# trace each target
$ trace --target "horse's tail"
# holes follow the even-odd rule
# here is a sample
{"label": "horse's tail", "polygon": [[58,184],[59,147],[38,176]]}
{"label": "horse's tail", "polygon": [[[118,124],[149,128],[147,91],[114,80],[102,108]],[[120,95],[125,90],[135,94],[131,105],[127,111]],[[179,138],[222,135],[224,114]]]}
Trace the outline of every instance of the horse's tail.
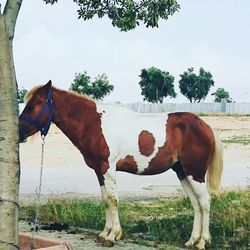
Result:
{"label": "horse's tail", "polygon": [[220,187],[221,177],[223,169],[223,146],[220,138],[217,132],[213,130],[213,132],[215,140],[215,147],[213,157],[207,172],[207,180],[209,188],[211,191],[217,194],[220,192]]}

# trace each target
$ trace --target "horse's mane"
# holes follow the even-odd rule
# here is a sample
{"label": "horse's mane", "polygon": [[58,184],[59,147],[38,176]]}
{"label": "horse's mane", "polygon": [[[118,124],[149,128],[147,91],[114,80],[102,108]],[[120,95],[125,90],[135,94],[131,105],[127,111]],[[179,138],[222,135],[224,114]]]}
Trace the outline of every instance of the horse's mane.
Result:
{"label": "horse's mane", "polygon": [[28,91],[24,97],[24,101],[27,105],[28,102],[32,97],[37,90],[43,86],[41,85],[39,85],[34,87],[29,91]]}
{"label": "horse's mane", "polygon": [[[96,100],[95,100],[86,94],[81,94],[76,92],[72,90],[67,91],[65,90],[61,90],[64,91],[73,96],[80,97],[81,98],[88,99],[88,100],[96,102]],[[53,87],[56,89],[59,89],[55,87]]]}
{"label": "horse's mane", "polygon": [[[69,91],[65,90],[52,86],[53,89],[65,92],[73,96],[79,97],[81,98],[88,99],[88,100],[96,102],[96,101],[87,95],[85,94],[80,94],[74,91],[70,90]],[[29,91],[27,92],[24,98],[25,103],[27,103],[38,90],[39,89],[44,85],[38,85],[34,87]]]}

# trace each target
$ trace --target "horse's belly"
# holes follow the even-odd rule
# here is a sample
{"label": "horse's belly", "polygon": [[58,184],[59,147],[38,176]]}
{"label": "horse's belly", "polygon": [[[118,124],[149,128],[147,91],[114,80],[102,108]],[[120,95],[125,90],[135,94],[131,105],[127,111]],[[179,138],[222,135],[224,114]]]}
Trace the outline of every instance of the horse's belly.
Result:
{"label": "horse's belly", "polygon": [[116,170],[119,171],[129,172],[130,173],[144,175],[150,175],[159,174],[163,172],[164,172],[170,168],[173,162],[173,155],[169,152],[163,147],[159,147],[151,156],[145,156],[137,154],[128,154],[125,156],[120,158],[116,163]]}

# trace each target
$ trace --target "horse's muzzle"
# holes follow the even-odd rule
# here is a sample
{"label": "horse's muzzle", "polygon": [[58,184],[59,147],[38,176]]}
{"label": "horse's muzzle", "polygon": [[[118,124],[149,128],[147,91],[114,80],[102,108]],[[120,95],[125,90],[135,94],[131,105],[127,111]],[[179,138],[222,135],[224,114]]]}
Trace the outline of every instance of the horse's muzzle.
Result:
{"label": "horse's muzzle", "polygon": [[23,130],[19,128],[19,143],[22,143],[27,141],[27,138]]}

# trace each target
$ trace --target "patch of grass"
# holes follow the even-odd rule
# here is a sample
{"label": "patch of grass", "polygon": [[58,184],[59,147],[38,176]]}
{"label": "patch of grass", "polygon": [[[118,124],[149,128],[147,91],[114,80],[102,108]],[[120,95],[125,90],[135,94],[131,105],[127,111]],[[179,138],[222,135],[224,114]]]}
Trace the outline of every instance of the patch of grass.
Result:
{"label": "patch of grass", "polygon": [[222,142],[226,144],[235,144],[233,143],[246,145],[250,144],[250,138],[248,137],[239,136],[235,136],[227,139],[223,139]]}
{"label": "patch of grass", "polygon": [[198,116],[202,116],[200,117],[207,116],[222,117],[245,117],[243,116],[249,117],[250,115],[250,114],[233,113],[224,113],[220,112],[222,113],[210,112],[195,112],[193,113],[197,115]]}
{"label": "patch of grass", "polygon": [[[119,203],[120,220],[126,237],[138,240],[142,239],[154,241],[156,244],[162,242],[180,247],[188,240],[192,230],[193,216],[193,211],[189,199],[184,197],[167,199],[136,202],[123,202]],[[212,238],[212,249],[246,249],[249,247],[250,229],[250,205],[249,201],[250,195],[250,189],[238,191],[226,192],[217,197],[213,195],[211,203],[211,211],[210,230]],[[67,198],[61,199],[51,199],[41,207],[40,214],[40,220],[64,223],[74,226],[103,230],[104,225],[104,207],[100,201],[86,201]],[[35,211],[35,206],[31,205],[21,208],[21,218],[34,217]]]}
{"label": "patch of grass", "polygon": [[[75,199],[63,198],[56,199],[54,196],[53,198],[49,199],[46,204],[41,205],[39,212],[39,219],[43,221],[60,223],[63,224],[67,224],[71,226],[82,227],[97,229],[104,227],[105,221],[104,210],[104,206],[101,202],[86,200],[88,201],[83,201]],[[20,217],[24,219],[29,218],[35,218],[36,209],[35,205],[31,204],[22,208],[20,213]]]}

